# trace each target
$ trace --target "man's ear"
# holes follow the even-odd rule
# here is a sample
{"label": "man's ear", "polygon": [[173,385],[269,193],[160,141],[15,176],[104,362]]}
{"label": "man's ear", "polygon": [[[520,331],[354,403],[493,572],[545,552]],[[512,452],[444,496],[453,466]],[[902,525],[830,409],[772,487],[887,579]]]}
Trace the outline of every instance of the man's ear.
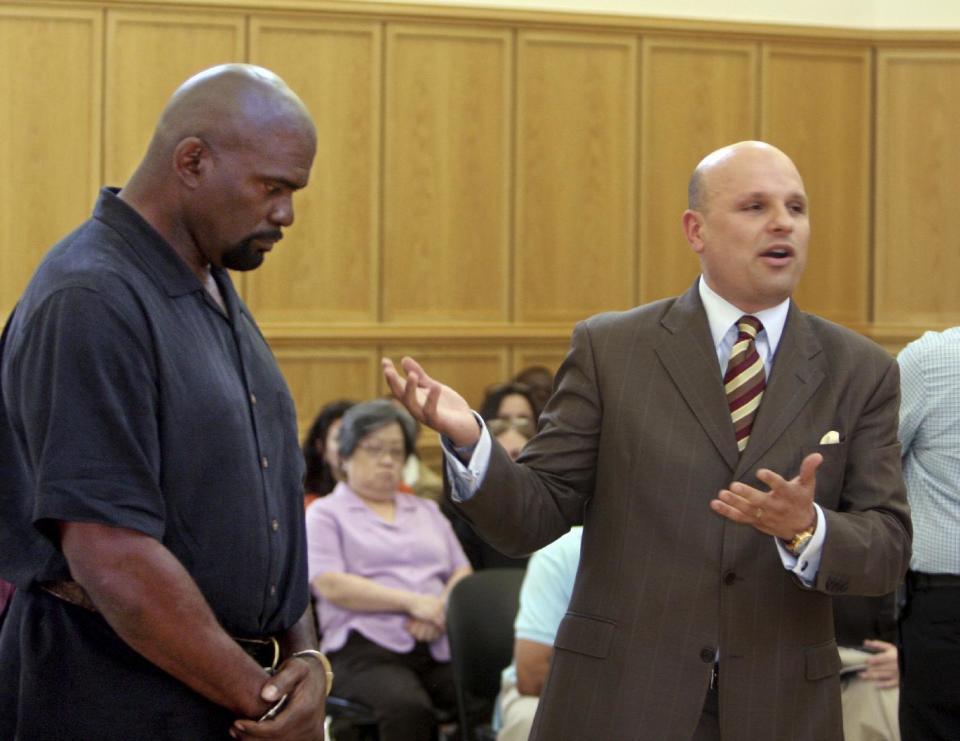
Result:
{"label": "man's ear", "polygon": [[703,219],[702,214],[698,211],[687,209],[682,216],[682,224],[685,237],[691,246],[694,252],[701,253],[704,247],[704,241],[702,233],[703,225]]}
{"label": "man's ear", "polygon": [[176,146],[173,153],[173,167],[179,177],[188,187],[193,188],[197,187],[212,165],[210,149],[204,141],[197,137],[187,137],[179,142]]}

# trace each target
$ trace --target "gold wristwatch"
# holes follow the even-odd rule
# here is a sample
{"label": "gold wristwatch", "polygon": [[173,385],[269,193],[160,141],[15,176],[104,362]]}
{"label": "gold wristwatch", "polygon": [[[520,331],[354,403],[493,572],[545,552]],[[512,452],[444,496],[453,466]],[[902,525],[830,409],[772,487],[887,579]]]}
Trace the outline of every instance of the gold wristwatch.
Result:
{"label": "gold wristwatch", "polygon": [[804,530],[794,535],[793,539],[784,543],[786,549],[794,556],[800,556],[811,540],[815,532],[817,521],[815,517],[813,524]]}

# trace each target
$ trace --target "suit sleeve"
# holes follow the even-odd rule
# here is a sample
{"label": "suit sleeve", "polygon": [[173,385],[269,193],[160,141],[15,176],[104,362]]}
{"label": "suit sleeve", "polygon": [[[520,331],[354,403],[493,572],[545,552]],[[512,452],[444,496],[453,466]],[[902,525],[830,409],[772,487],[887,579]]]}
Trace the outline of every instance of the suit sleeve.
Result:
{"label": "suit sleeve", "polygon": [[528,444],[515,464],[501,446],[494,441],[488,471],[475,496],[457,506],[474,524],[489,543],[506,555],[522,556],[537,550],[567,532],[573,525],[582,524],[584,507],[593,493],[602,422],[602,404],[593,346],[587,322],[575,327],[569,352],[557,374],[556,391],[541,416],[539,433]]}
{"label": "suit sleeve", "polygon": [[823,510],[828,522],[821,565],[817,577],[816,588],[831,594],[847,593],[874,596],[883,595],[895,590],[903,578],[910,560],[912,529],[901,467],[900,446],[897,437],[899,410],[899,375],[897,363],[891,358],[876,387],[868,398],[850,436],[849,449],[838,511]]}

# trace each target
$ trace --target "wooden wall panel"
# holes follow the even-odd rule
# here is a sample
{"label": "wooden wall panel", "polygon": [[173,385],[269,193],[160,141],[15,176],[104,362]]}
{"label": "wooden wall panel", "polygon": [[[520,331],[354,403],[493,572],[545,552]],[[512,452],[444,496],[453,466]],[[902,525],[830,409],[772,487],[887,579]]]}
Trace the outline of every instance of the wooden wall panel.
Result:
{"label": "wooden wall panel", "polygon": [[687,39],[657,38],[645,41],[643,53],[641,192],[639,279],[640,289],[639,303],[679,294],[688,288],[699,273],[699,262],[683,236],[681,217],[687,206],[687,185],[693,169],[704,156],[720,146],[755,137],[757,104],[757,45],[750,43],[718,43]]}
{"label": "wooden wall panel", "polygon": [[387,28],[387,76],[385,124],[383,321],[416,323],[449,322],[502,322],[508,319],[508,291],[510,112],[512,68],[511,37],[508,31],[396,25]]}
{"label": "wooden wall panel", "polygon": [[347,398],[362,402],[378,396],[380,383],[379,356],[375,348],[351,347],[346,348],[339,346],[306,344],[299,347],[289,346],[275,349],[275,354],[296,403],[300,441],[312,424],[316,415],[325,404],[336,399]]}
{"label": "wooden wall panel", "polygon": [[162,109],[174,90],[191,75],[215,64],[245,61],[245,20],[242,14],[193,13],[182,9],[175,11],[108,11],[106,42],[105,177],[108,184],[123,185],[143,156]]}
{"label": "wooden wall panel", "polygon": [[957,277],[960,272],[960,250],[957,246],[957,230],[950,219],[960,199],[960,147],[956,146],[960,116],[960,50],[936,51],[885,50],[878,57],[876,209],[876,321],[888,324],[923,326],[942,326],[960,323],[960,292],[957,288]]}
{"label": "wooden wall panel", "polygon": [[318,149],[309,186],[295,196],[296,223],[262,269],[245,275],[245,296],[261,324],[375,322],[377,318],[379,262],[378,258],[380,177],[381,24],[375,23],[341,23],[255,16],[251,22],[250,61],[275,71],[299,94],[311,112],[317,127]]}
{"label": "wooden wall panel", "polygon": [[631,36],[576,33],[522,32],[518,40],[516,179],[517,184],[515,286],[516,320],[526,322],[559,322],[576,320],[598,311],[627,308],[635,299],[636,146],[637,112],[637,40]]}
{"label": "wooden wall panel", "polygon": [[625,307],[684,290],[699,268],[679,228],[689,171],[707,151],[740,138],[767,137],[797,159],[812,196],[813,237],[810,267],[797,295],[803,306],[854,327],[894,350],[926,328],[960,323],[960,297],[952,281],[960,260],[945,218],[960,195],[959,155],[953,141],[960,110],[960,35],[868,32],[509,11],[275,0],[180,0],[170,7],[154,0],[0,0],[0,99],[13,101],[0,116],[0,159],[8,169],[0,193],[0,319],[14,303],[42,251],[87,216],[99,183],[123,184],[143,153],[160,109],[174,88],[193,72],[216,63],[248,59],[274,68],[301,93],[317,120],[321,143],[311,185],[296,200],[298,222],[261,271],[235,277],[285,366],[303,418],[330,397],[383,392],[376,361],[384,348],[439,357],[437,373],[478,401],[484,387],[533,362],[555,367],[566,352],[570,324],[596,311]]}
{"label": "wooden wall panel", "polygon": [[872,124],[871,115],[871,55],[869,49],[819,46],[791,46],[768,44],[763,51],[761,138],[783,149],[793,159],[802,174],[810,201],[812,234],[808,265],[796,295],[800,307],[839,322],[864,324],[869,319],[870,236]]}
{"label": "wooden wall panel", "polygon": [[566,356],[569,349],[569,341],[558,341],[547,343],[529,343],[520,344],[512,348],[512,360],[510,377],[514,376],[522,370],[532,366],[543,366],[555,373]]}
{"label": "wooden wall panel", "polygon": [[99,12],[82,10],[0,7],[0,102],[0,161],[3,165],[3,176],[0,180],[0,318],[5,317],[25,287],[42,255],[58,240],[91,214],[100,181],[100,116],[102,97],[102,26]]}

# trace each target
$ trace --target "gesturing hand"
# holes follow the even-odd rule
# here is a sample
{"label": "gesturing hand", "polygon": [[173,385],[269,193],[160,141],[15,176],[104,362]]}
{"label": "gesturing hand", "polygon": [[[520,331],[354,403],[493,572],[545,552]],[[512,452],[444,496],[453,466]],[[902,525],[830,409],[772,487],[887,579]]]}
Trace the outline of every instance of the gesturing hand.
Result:
{"label": "gesturing hand", "polygon": [[429,377],[419,364],[409,356],[401,359],[401,366],[407,377],[403,380],[391,360],[385,357],[381,362],[383,372],[393,394],[415,419],[450,439],[458,447],[475,444],[480,436],[480,429],[466,401],[453,389]]}
{"label": "gesturing hand", "polygon": [[771,488],[765,492],[740,482],[733,482],[728,489],[721,490],[710,505],[714,511],[732,521],[749,525],[762,532],[789,541],[797,534],[812,526],[816,520],[816,512],[813,506],[817,469],[824,459],[818,452],[807,456],[801,464],[800,471],[795,478],[788,480],[768,469],[757,470],[757,478]]}

